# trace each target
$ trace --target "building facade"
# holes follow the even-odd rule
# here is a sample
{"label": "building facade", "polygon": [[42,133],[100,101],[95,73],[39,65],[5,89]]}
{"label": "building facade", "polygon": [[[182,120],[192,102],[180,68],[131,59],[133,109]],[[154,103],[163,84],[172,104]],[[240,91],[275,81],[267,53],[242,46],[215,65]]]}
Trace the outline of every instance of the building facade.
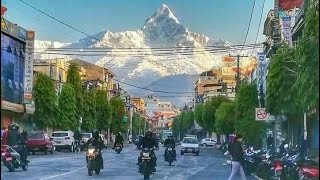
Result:
{"label": "building facade", "polygon": [[2,6],[1,9],[1,127],[7,127],[10,123],[14,122],[18,123],[24,129],[32,129],[32,123],[30,117],[34,113],[34,108],[32,105],[32,72],[33,52],[31,56],[29,51],[33,51],[34,37],[34,31],[28,31],[4,18],[6,8]]}

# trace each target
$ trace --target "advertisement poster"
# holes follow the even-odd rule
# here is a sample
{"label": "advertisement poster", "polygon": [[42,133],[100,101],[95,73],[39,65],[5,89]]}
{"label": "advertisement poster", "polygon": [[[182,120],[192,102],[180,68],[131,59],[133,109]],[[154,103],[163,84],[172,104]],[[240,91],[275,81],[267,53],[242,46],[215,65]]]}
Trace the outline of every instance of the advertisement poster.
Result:
{"label": "advertisement poster", "polygon": [[33,52],[34,50],[34,46],[35,32],[33,31],[27,31],[26,49],[25,62],[25,69],[24,88],[24,97],[25,103],[30,104],[32,99],[33,79],[33,62],[34,56]]}
{"label": "advertisement poster", "polygon": [[291,17],[289,16],[285,16],[287,17],[282,17],[282,27],[283,37],[285,41],[290,45],[288,46],[292,46],[292,39],[291,24]]}

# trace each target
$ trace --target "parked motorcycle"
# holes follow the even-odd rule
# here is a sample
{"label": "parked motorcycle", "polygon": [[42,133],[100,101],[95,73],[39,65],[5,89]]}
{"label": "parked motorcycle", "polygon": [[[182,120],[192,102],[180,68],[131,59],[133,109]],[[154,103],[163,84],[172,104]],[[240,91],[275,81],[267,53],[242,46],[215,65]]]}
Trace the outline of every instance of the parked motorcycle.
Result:
{"label": "parked motorcycle", "polygon": [[174,150],[173,147],[169,146],[167,146],[165,152],[166,150],[165,157],[165,161],[169,163],[169,166],[171,166],[173,161],[175,160],[174,154]]}
{"label": "parked motorcycle", "polygon": [[141,167],[138,168],[142,168],[141,169],[140,173],[144,176],[144,180],[149,180],[152,173],[153,164],[152,161],[151,153],[153,149],[145,148],[143,148],[141,153],[142,155],[142,162]]}
{"label": "parked motorcycle", "polygon": [[120,144],[116,144],[115,149],[115,151],[117,154],[121,154],[120,153],[122,150],[122,145]]}
{"label": "parked motorcycle", "polygon": [[[11,147],[6,145],[1,145],[1,156],[2,161],[6,167],[7,167],[10,172],[12,172],[21,167],[25,172],[28,168],[28,165],[29,161],[23,162],[21,160],[20,154],[15,150]],[[22,147],[18,147],[16,148],[20,148]]]}
{"label": "parked motorcycle", "polygon": [[101,169],[102,169],[101,164],[98,158],[99,158],[98,156],[100,155],[99,152],[100,151],[92,146],[89,146],[87,150],[86,157],[87,155],[87,161],[88,175],[91,176],[92,176],[94,170],[96,174],[99,174]]}

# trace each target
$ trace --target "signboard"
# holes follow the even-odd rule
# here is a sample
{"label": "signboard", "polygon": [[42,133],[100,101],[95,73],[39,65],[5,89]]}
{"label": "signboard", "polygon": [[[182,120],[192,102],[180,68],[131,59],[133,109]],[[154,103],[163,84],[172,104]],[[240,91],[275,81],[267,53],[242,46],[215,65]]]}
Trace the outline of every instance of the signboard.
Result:
{"label": "signboard", "polygon": [[291,17],[289,16],[284,16],[286,17],[282,17],[282,26],[283,36],[284,40],[288,43],[291,48],[292,44],[292,38],[291,23]]}
{"label": "signboard", "polygon": [[271,115],[268,113],[267,113],[265,108],[255,108],[255,120],[260,121],[266,121],[275,120],[275,118]]}
{"label": "signboard", "polygon": [[24,87],[24,97],[25,103],[31,103],[32,98],[33,80],[33,64],[34,56],[33,52],[34,50],[34,46],[35,32],[33,31],[28,31],[27,34],[26,48],[25,63],[25,68]]}
{"label": "signboard", "polygon": [[234,68],[238,65],[235,63],[237,63],[235,58],[233,57],[223,57],[222,64],[222,75],[225,76],[231,75],[234,76],[235,74]]}
{"label": "signboard", "polygon": [[1,31],[6,33],[24,42],[26,41],[26,33],[27,31],[23,28],[15,24],[14,24],[7,20],[3,18],[1,18]]}

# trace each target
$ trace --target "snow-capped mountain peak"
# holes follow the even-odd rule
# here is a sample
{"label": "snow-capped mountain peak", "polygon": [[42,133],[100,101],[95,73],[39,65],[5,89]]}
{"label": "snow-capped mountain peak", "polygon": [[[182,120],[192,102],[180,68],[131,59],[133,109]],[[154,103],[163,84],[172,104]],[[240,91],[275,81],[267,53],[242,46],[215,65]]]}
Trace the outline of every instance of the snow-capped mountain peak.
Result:
{"label": "snow-capped mountain peak", "polygon": [[162,4],[160,8],[158,9],[156,13],[155,13],[150,17],[146,20],[146,24],[153,22],[159,22],[165,20],[171,19],[175,21],[175,23],[180,24],[180,23],[173,13],[172,12],[167,5],[163,4]]}

